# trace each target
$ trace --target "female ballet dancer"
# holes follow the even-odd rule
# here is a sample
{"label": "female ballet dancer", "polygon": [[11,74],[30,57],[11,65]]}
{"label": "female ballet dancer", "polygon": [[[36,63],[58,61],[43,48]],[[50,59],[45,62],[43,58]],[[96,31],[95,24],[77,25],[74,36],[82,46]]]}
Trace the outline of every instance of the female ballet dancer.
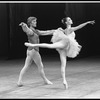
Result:
{"label": "female ballet dancer", "polygon": [[75,38],[75,33],[73,32],[87,25],[88,24],[93,24],[96,22],[94,21],[88,21],[75,27],[71,27],[71,24],[73,24],[73,22],[70,17],[67,17],[62,19],[62,23],[66,25],[66,29],[59,28],[57,29],[52,33],[49,33],[53,35],[51,39],[52,43],[53,44],[42,43],[38,44],[34,44],[28,43],[26,41],[25,45],[31,47],[38,47],[47,48],[56,49],[58,52],[60,56],[61,64],[61,73],[63,80],[63,84],[66,90],[68,87],[68,86],[65,76],[65,71],[67,60],[66,62],[67,57],[74,58],[79,54],[79,50],[80,51],[82,46],[78,44],[78,43]]}

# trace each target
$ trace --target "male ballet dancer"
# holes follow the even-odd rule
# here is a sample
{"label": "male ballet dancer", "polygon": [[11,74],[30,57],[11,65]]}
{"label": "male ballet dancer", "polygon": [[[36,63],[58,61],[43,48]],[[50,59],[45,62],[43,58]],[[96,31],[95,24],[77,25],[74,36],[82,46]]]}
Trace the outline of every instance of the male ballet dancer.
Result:
{"label": "male ballet dancer", "polygon": [[[49,81],[46,77],[44,72],[44,68],[41,57],[39,53],[39,47],[31,48],[33,47],[28,47],[27,52],[27,56],[25,62],[25,64],[20,73],[19,78],[17,84],[19,86],[23,86],[22,82],[22,78],[24,74],[31,64],[33,60],[34,61],[38,68],[40,74],[46,84],[53,84],[53,83]],[[51,33],[53,31],[49,30],[51,31],[47,30],[49,31],[42,31],[35,29],[37,22],[37,18],[35,17],[29,17],[27,20],[27,24],[23,22],[22,22],[18,25],[21,26],[23,30],[27,35],[28,39],[28,42],[33,44],[38,43],[39,43],[39,35],[47,35]],[[28,27],[27,25],[28,23]]]}

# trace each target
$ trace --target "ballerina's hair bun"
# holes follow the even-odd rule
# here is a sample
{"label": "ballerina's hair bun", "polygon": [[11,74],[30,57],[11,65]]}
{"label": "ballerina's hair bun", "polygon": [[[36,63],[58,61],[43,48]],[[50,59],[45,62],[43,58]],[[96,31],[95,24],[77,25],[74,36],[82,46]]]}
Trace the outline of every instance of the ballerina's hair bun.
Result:
{"label": "ballerina's hair bun", "polygon": [[65,21],[66,23],[66,17],[61,20],[61,22],[65,25],[66,25]]}

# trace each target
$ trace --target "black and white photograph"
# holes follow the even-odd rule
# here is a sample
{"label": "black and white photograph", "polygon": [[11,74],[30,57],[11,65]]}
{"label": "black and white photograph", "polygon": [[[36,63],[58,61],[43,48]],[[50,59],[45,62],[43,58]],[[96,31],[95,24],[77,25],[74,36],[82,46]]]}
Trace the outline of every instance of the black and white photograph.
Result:
{"label": "black and white photograph", "polygon": [[0,99],[48,99],[71,99],[82,98],[80,99],[95,98],[100,98],[100,39],[100,1],[0,1],[0,13],[1,11],[0,18]]}

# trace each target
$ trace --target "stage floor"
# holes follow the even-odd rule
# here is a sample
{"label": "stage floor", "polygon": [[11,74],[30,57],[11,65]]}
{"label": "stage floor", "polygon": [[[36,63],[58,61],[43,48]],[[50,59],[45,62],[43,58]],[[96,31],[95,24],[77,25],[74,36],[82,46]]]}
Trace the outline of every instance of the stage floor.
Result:
{"label": "stage floor", "polygon": [[35,64],[33,63],[26,73],[23,78],[23,82],[24,86],[22,87],[17,87],[17,83],[19,74],[24,64],[24,59],[20,60],[15,60],[1,61],[0,64],[0,98],[5,98],[9,99],[10,98],[34,98],[57,98],[100,98],[100,59],[85,59],[68,61],[66,68],[66,77],[68,84],[69,87],[66,91],[62,83],[62,79],[60,71],[60,64],[59,60],[46,60],[45,62],[45,59],[43,60],[45,73],[48,79],[54,83],[51,85],[45,85],[43,81],[38,72],[38,70]]}

